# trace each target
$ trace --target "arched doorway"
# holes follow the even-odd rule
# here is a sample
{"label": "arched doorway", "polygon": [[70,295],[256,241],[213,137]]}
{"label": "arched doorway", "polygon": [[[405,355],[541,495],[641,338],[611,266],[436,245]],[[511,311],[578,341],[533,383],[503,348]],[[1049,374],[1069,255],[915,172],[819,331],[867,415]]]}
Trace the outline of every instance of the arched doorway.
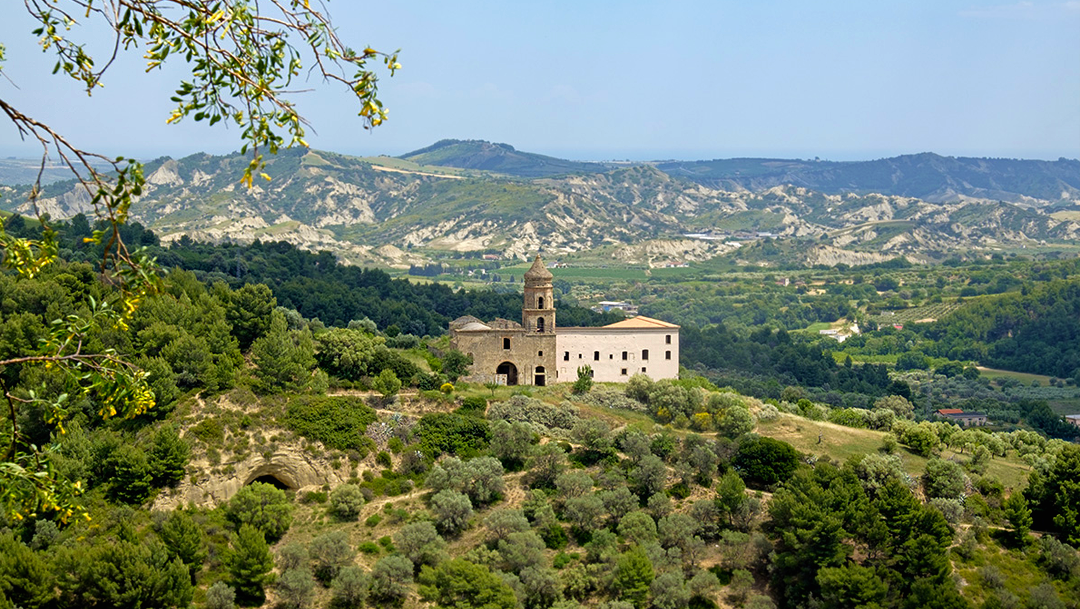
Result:
{"label": "arched doorway", "polygon": [[535,370],[535,379],[534,386],[546,386],[546,379],[545,368],[542,366],[537,366]]}
{"label": "arched doorway", "polygon": [[507,361],[498,365],[496,371],[497,381],[503,381],[505,385],[509,386],[518,385],[518,372],[516,366],[512,363]]}
{"label": "arched doorway", "polygon": [[543,317],[539,317],[537,321],[537,332],[541,333],[545,331],[545,320]]}

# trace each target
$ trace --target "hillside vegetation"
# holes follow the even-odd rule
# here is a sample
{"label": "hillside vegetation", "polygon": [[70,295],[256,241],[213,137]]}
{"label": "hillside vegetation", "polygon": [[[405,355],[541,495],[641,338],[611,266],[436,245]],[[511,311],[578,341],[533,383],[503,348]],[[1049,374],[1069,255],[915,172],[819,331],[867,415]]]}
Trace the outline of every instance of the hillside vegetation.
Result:
{"label": "hillside vegetation", "polygon": [[[394,607],[613,608],[799,607],[815,598],[832,608],[873,601],[878,607],[909,607],[913,602],[960,608],[1003,603],[1072,608],[1080,594],[1079,497],[1070,482],[1080,473],[1080,448],[1045,436],[1057,432],[1043,402],[1019,401],[1025,427],[964,429],[925,416],[920,400],[942,401],[959,378],[992,392],[964,374],[904,372],[875,364],[839,365],[824,351],[785,332],[759,328],[744,341],[719,326],[688,336],[687,360],[712,368],[741,354],[751,376],[789,383],[775,399],[746,396],[685,370],[677,382],[636,376],[627,385],[564,384],[546,388],[471,387],[457,381],[469,361],[438,338],[416,336],[362,317],[333,327],[279,304],[285,273],[318,281],[305,286],[314,297],[334,288],[326,270],[371,299],[373,312],[431,293],[464,304],[496,296],[409,284],[282,246],[231,248],[190,245],[165,251],[195,266],[215,258],[275,284],[231,282],[225,272],[173,270],[165,279],[165,290],[142,303],[124,331],[103,327],[89,334],[90,349],[110,349],[148,371],[156,403],[147,413],[122,422],[102,420],[91,394],[75,398],[62,434],[35,407],[31,396],[66,391],[64,378],[46,368],[9,366],[2,382],[19,397],[19,430],[28,441],[54,447],[46,454],[53,471],[79,484],[89,520],[68,518],[54,506],[4,506],[6,530],[0,533],[0,604],[23,607],[158,606]],[[33,278],[0,275],[0,357],[28,352],[49,324],[111,290],[87,263],[62,261]],[[1043,305],[1066,292],[1050,282],[1031,293]],[[132,225],[124,237],[153,245],[154,235]],[[68,225],[69,253],[77,254],[77,227]]]}

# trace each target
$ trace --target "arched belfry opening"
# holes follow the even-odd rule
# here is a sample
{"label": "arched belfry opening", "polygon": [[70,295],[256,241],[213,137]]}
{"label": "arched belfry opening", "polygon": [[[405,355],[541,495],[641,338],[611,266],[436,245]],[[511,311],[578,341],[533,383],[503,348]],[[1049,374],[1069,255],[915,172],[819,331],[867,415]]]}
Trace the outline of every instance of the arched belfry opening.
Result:
{"label": "arched belfry opening", "polygon": [[545,330],[545,320],[543,317],[539,317],[537,321],[537,332],[544,332]]}
{"label": "arched belfry opening", "polygon": [[537,304],[538,304],[537,308],[540,309],[544,309],[545,307],[545,300],[543,296],[539,296],[538,299]]}
{"label": "arched belfry opening", "polygon": [[497,366],[496,371],[496,375],[497,381],[508,386],[513,386],[518,384],[518,372],[517,368],[512,362],[504,361]]}

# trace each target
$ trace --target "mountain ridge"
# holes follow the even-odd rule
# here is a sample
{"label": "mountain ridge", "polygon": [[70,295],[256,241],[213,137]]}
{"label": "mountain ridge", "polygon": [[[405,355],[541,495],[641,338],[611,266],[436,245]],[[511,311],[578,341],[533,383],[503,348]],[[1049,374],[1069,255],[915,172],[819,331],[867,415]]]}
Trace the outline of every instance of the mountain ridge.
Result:
{"label": "mountain ridge", "polygon": [[[757,190],[715,187],[652,164],[621,165],[601,172],[579,172],[528,178],[478,170],[442,169],[426,151],[412,156],[422,162],[390,157],[359,158],[320,150],[292,149],[267,158],[265,170],[271,181],[258,180],[250,190],[239,186],[238,178],[248,161],[239,154],[216,156],[200,153],[179,159],[164,157],[147,163],[145,194],[131,209],[132,218],[155,230],[166,242],[185,236],[210,241],[283,240],[312,251],[329,250],[351,263],[408,267],[454,253],[475,252],[522,260],[539,249],[561,256],[601,250],[620,262],[662,265],[733,254],[741,241],[761,235],[813,241],[794,250],[802,264],[838,263],[863,264],[903,255],[918,261],[941,260],[957,249],[1014,247],[1080,240],[1080,218],[1069,211],[1051,216],[1051,210],[1071,208],[1072,202],[1025,199],[1015,202],[965,196],[944,202],[882,193],[830,193],[787,183]],[[70,182],[46,185],[37,206],[57,219],[92,211],[88,197]],[[0,203],[11,211],[32,214],[21,189],[0,185]]]}

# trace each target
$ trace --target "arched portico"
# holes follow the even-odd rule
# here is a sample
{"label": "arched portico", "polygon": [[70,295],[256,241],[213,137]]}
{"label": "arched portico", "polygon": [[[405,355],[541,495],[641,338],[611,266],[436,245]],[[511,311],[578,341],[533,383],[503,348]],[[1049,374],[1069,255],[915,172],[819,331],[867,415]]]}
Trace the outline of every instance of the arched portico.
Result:
{"label": "arched portico", "polygon": [[504,361],[498,365],[495,372],[498,379],[504,380],[506,386],[513,386],[518,384],[518,371],[516,366],[512,362]]}

